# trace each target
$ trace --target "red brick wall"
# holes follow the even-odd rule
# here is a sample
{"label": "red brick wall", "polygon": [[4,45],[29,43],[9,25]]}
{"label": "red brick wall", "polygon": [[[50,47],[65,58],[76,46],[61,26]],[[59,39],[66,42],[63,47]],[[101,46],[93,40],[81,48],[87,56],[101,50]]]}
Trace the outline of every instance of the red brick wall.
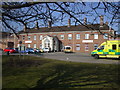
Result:
{"label": "red brick wall", "polygon": [[[32,49],[35,43],[36,45],[37,43],[37,48],[40,48],[40,44],[43,42],[40,40],[40,35],[43,35],[43,37],[47,35],[54,36],[52,35],[56,35],[59,39],[59,40],[63,41],[62,42],[65,47],[67,45],[71,45],[74,52],[85,52],[88,53],[86,52],[90,53],[94,48],[94,44],[98,44],[99,45],[108,39],[104,39],[103,36],[104,35],[100,35],[99,34],[98,39],[94,39],[94,35],[91,35],[91,32],[58,32],[60,33],[56,32],[57,33],[53,32],[55,33],[47,33],[33,34],[30,35],[31,37],[31,42],[32,40],[31,47]],[[25,37],[25,39],[26,40],[22,40],[22,38],[23,35],[21,35],[20,39],[18,39],[23,41],[21,42],[23,42],[23,45],[24,43],[25,45],[27,48],[28,44],[26,44],[25,43],[25,41],[28,41],[28,37],[26,36],[29,36],[29,34],[27,35],[28,34],[24,35]],[[82,43],[82,40],[93,40],[93,43]],[[80,44],[80,50],[78,51],[76,49],[76,44]],[[87,51],[85,51],[85,44],[88,44],[89,48],[89,50]],[[70,40],[68,40],[68,34],[72,34],[72,39]],[[85,34],[90,34],[90,35],[89,39],[85,39]],[[80,34],[80,39],[76,39],[76,34]],[[64,40],[62,40],[61,39],[60,35],[64,35]],[[34,35],[36,35],[36,40],[34,40]],[[96,33],[98,32],[93,32]]]}

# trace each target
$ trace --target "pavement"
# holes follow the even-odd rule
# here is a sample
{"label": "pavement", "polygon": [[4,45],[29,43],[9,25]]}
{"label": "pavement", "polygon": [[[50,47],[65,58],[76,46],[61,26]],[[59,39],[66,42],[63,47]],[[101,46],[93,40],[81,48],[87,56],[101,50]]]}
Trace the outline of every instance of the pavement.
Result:
{"label": "pavement", "polygon": [[95,63],[110,64],[120,64],[120,60],[118,59],[94,59],[90,54],[82,53],[68,53],[60,52],[56,52],[54,53],[44,53],[40,55],[33,55],[31,56],[42,57],[52,59],[60,60],[65,61],[77,62],[90,63]]}
{"label": "pavement", "polygon": [[[96,63],[100,64],[98,63],[107,64],[120,64],[120,60],[118,59],[94,59],[90,54],[84,53],[70,53],[58,52],[54,52],[52,53],[48,53],[34,54],[20,54],[23,55],[28,55],[37,57],[41,57],[46,58],[59,60],[66,61],[76,62],[89,63]],[[21,55],[18,53],[12,53],[14,54],[9,54],[12,55]]]}

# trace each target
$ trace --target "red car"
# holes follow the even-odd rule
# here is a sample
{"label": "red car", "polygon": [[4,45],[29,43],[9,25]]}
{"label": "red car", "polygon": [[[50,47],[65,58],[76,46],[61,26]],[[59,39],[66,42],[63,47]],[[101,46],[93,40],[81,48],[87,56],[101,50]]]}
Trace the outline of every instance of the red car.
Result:
{"label": "red car", "polygon": [[4,52],[8,52],[13,53],[15,52],[15,49],[13,48],[8,48],[4,49]]}

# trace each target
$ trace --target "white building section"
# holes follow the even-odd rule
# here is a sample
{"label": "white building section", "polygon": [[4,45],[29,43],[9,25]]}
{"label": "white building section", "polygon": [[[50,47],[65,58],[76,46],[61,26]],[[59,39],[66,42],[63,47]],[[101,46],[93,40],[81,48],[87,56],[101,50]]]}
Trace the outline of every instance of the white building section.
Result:
{"label": "white building section", "polygon": [[51,49],[49,50],[52,51],[53,51],[53,37],[48,36],[44,36],[42,40],[42,49],[47,48]]}

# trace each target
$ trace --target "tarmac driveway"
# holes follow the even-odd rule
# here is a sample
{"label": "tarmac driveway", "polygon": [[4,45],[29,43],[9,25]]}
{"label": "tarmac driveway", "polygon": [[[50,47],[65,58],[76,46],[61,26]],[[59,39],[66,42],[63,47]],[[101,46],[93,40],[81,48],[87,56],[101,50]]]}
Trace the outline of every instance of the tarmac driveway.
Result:
{"label": "tarmac driveway", "polygon": [[[39,55],[45,58],[55,59],[59,60],[68,61],[77,62],[92,63],[96,63],[111,64],[120,64],[120,61],[116,59],[95,59],[92,57],[91,56],[91,55],[84,53],[69,53],[58,52],[54,53],[44,53],[41,55]],[[37,56],[39,56],[38,54]]]}

